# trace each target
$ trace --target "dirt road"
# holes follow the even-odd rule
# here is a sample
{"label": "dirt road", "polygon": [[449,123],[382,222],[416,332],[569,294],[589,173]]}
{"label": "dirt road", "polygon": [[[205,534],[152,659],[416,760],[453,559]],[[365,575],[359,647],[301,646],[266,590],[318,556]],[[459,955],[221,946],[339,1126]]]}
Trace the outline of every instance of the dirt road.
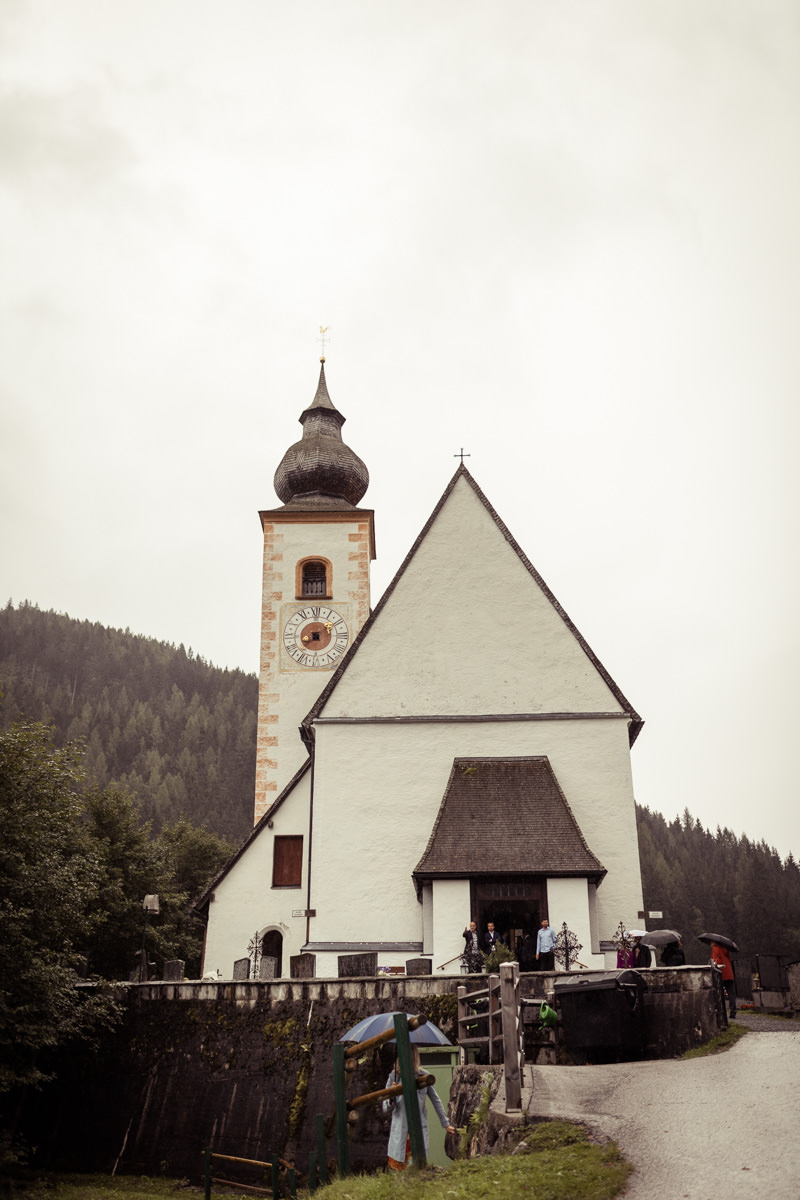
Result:
{"label": "dirt road", "polygon": [[[534,1068],[534,1087],[522,1097],[530,1115],[577,1119],[615,1140],[635,1167],[625,1200],[740,1200],[766,1197],[770,1200],[800,1200],[800,1031],[797,1024],[775,1024],[776,1032],[752,1032],[723,1054],[690,1060],[651,1061],[599,1066]],[[526,1083],[530,1081],[530,1068],[525,1068]]]}

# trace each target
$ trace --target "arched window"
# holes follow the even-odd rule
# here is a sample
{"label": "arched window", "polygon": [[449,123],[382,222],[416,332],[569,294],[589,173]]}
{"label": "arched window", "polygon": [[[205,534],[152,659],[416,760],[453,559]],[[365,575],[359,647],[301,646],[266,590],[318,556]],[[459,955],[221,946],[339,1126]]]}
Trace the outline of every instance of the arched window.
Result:
{"label": "arched window", "polygon": [[327,567],[325,562],[318,560],[308,560],[302,564],[302,575],[301,596],[306,597],[324,597],[328,595],[327,578]]}

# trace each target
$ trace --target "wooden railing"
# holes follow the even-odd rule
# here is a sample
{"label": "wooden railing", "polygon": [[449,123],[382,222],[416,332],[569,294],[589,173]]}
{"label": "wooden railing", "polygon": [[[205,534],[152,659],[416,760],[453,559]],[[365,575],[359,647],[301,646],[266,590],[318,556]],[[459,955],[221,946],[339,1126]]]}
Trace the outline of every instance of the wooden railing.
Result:
{"label": "wooden railing", "polygon": [[[506,1111],[519,1111],[521,1107],[522,1074],[524,1062],[522,1042],[522,1019],[518,963],[501,963],[499,976],[490,974],[486,988],[468,992],[465,986],[458,987],[458,1038],[462,1063],[466,1061],[466,1050],[471,1047],[487,1047],[489,1064],[504,1062]],[[483,1024],[486,1033],[472,1032],[475,1028],[480,1029]]]}

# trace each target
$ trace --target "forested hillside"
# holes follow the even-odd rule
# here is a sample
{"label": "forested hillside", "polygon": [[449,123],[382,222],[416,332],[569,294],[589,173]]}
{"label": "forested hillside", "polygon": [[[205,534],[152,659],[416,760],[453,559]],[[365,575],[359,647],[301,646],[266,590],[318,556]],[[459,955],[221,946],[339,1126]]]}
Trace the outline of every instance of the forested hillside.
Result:
{"label": "forested hillside", "polygon": [[241,671],[216,668],[184,648],[64,615],[23,603],[15,608],[10,602],[0,613],[0,731],[22,718],[53,726],[56,746],[80,739],[86,744],[85,768],[101,788],[112,783],[133,793],[145,820],[151,821],[155,832],[183,817],[237,843],[252,826],[258,679]]}
{"label": "forested hillside", "polygon": [[[647,808],[637,807],[637,814],[645,909],[663,911],[663,926],[682,932],[688,962],[702,962],[708,959],[708,947],[694,939],[697,933],[712,932],[729,936],[739,945],[741,956],[749,960],[755,954],[781,954],[800,960],[800,870],[791,854],[784,863],[776,851],[762,842],[757,844],[726,829],[707,830],[687,812],[670,822]],[[651,929],[662,922],[650,922]]]}

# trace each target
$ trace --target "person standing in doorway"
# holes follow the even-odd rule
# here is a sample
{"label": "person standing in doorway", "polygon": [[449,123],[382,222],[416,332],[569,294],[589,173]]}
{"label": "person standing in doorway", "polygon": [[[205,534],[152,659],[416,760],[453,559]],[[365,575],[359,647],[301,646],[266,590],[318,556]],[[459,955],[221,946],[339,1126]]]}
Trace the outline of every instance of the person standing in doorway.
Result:
{"label": "person standing in doorway", "polygon": [[462,956],[462,960],[466,966],[469,973],[480,973],[483,969],[483,960],[481,954],[476,922],[473,920],[464,930],[463,935],[465,942],[465,948]]}
{"label": "person standing in doorway", "polygon": [[484,937],[486,952],[490,954],[494,949],[496,945],[505,945],[502,937],[496,930],[493,922],[489,922]]}
{"label": "person standing in doorway", "polygon": [[544,917],[537,935],[536,960],[536,970],[549,971],[554,971],[554,955],[556,936],[550,927],[548,919]]}

